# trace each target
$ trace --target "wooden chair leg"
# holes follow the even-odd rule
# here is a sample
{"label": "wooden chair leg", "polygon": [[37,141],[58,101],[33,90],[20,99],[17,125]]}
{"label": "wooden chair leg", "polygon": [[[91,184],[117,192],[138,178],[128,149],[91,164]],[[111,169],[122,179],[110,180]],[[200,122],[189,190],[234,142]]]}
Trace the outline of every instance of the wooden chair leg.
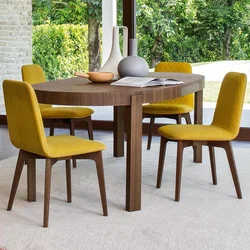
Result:
{"label": "wooden chair leg", "polygon": [[24,161],[24,156],[21,150],[20,149],[17,162],[14,176],[11,190],[8,204],[7,209],[9,212],[12,208],[12,207],[15,197],[18,186],[20,179],[24,164],[25,160]]}
{"label": "wooden chair leg", "polygon": [[51,180],[51,175],[52,163],[51,159],[47,158],[46,160],[45,173],[45,178],[44,195],[44,214],[43,223],[43,227],[48,227],[49,217],[49,210],[50,198]]}
{"label": "wooden chair leg", "polygon": [[[187,125],[188,124],[192,124],[190,113],[186,113],[182,115],[185,119]],[[195,153],[195,146],[193,146],[193,150]]]}
{"label": "wooden chair leg", "polygon": [[50,136],[53,136],[54,134],[54,129],[55,125],[54,127],[54,122],[52,119],[50,126]]}
{"label": "wooden chair leg", "polygon": [[229,142],[226,143],[224,148],[226,152],[230,168],[231,172],[231,173],[233,180],[237,195],[238,199],[242,199],[242,194],[240,186],[240,184],[237,171],[236,165],[235,161],[231,144],[230,140]]}
{"label": "wooden chair leg", "polygon": [[212,177],[213,185],[217,185],[217,178],[216,167],[215,158],[214,147],[212,146],[208,146],[209,150],[210,161],[211,165],[211,169]]}
{"label": "wooden chair leg", "polygon": [[191,119],[190,113],[186,113],[184,114],[183,115],[184,119],[185,117],[186,123],[187,124],[192,124]]}
{"label": "wooden chair leg", "polygon": [[176,122],[177,124],[181,124],[181,120],[182,116],[183,115],[177,114],[176,118]]}
{"label": "wooden chair leg", "polygon": [[95,159],[96,166],[98,178],[100,192],[101,198],[102,203],[103,213],[104,216],[108,216],[107,201],[106,196],[105,181],[104,176],[103,161],[102,157],[102,153],[101,151],[97,153],[97,157]]}
{"label": "wooden chair leg", "polygon": [[148,137],[147,150],[150,150],[151,146],[152,137],[153,127],[155,121],[155,117],[151,117],[150,119],[149,130]]}
{"label": "wooden chair leg", "polygon": [[177,144],[177,153],[176,170],[176,179],[175,196],[175,201],[179,201],[180,199],[180,194],[181,182],[182,168],[183,154],[184,144],[183,146],[183,141],[178,141]]}
{"label": "wooden chair leg", "polygon": [[94,140],[93,132],[93,128],[91,116],[90,116],[86,118],[87,127],[89,139],[92,140]]}
{"label": "wooden chair leg", "polygon": [[26,160],[27,164],[27,198],[28,202],[35,202],[36,200],[36,159],[34,158],[30,158]]}
{"label": "wooden chair leg", "polygon": [[66,165],[66,178],[67,194],[67,202],[70,203],[72,202],[72,196],[71,181],[71,171],[70,160],[67,160],[65,161]]}
{"label": "wooden chair leg", "polygon": [[165,159],[166,150],[167,142],[168,142],[165,137],[161,137],[160,148],[159,156],[158,167],[157,181],[156,188],[160,188],[161,186],[163,172]]}
{"label": "wooden chair leg", "polygon": [[74,120],[72,119],[70,119],[69,124],[70,131],[70,135],[75,136],[75,127]]}
{"label": "wooden chair leg", "polygon": [[[75,135],[75,127],[74,120],[72,119],[70,119],[70,135],[76,136]],[[77,159],[73,159],[72,161],[73,165],[73,168],[76,168],[77,167],[76,160]]]}

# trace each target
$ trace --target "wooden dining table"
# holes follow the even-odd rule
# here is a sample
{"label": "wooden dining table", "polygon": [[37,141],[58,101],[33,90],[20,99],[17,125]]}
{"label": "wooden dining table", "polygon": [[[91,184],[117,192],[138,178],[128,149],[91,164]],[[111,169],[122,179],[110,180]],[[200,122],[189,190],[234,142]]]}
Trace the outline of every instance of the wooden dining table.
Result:
{"label": "wooden dining table", "polygon": [[[142,158],[142,105],[145,103],[151,103],[176,98],[190,93],[194,93],[195,106],[194,107],[194,123],[198,124],[202,124],[203,94],[203,90],[205,86],[205,79],[203,75],[179,73],[152,72],[147,76],[157,78],[161,77],[182,80],[184,84],[139,88],[141,87],[113,86],[108,83],[94,83],[85,78],[77,77],[41,83],[33,85],[35,91],[39,102],[48,104],[61,105],[88,106],[114,106],[114,136],[113,141],[115,158],[124,156],[124,132],[126,129],[126,140],[127,144],[126,153],[126,202],[125,209],[128,211],[136,211],[141,209],[141,196]],[[28,195],[28,200],[31,201],[35,199],[35,168],[30,168],[28,174],[28,180],[30,193]],[[194,162],[202,162],[202,150],[200,146],[194,147]]]}

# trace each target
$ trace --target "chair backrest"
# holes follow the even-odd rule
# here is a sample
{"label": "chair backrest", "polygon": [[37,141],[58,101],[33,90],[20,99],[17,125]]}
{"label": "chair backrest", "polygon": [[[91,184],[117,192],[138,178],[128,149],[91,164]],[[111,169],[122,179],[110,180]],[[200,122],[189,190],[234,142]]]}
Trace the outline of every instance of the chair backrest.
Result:
{"label": "chair backrest", "polygon": [[190,64],[186,62],[159,62],[155,67],[155,72],[173,72],[188,73],[192,73],[192,68],[191,64]]}
{"label": "chair backrest", "polygon": [[[43,82],[47,81],[46,80],[45,75],[40,65],[36,64],[26,64],[28,65],[23,65],[21,69],[22,76],[22,80],[31,84],[31,85]],[[52,105],[48,104],[39,104],[41,110],[42,109],[52,108]]]}
{"label": "chair backrest", "polygon": [[222,82],[219,93],[213,119],[212,124],[213,125],[223,128],[232,133],[232,136],[236,137],[239,131],[242,112],[244,101],[246,86],[247,82],[247,78],[246,74],[242,73],[232,72],[228,72],[225,76]]}
{"label": "chair backrest", "polygon": [[36,96],[34,90],[30,84],[26,82],[19,81],[13,80],[4,80],[3,84],[3,88],[4,98],[6,110],[7,121],[10,137],[12,143],[15,147],[34,153],[41,155],[46,156],[48,152],[48,147],[42,119],[39,107]]}
{"label": "chair backrest", "polygon": [[[159,62],[155,67],[155,72],[171,72],[188,73],[192,73],[192,65],[186,62]],[[161,102],[163,103],[165,102],[169,104],[185,104],[191,107],[194,107],[194,99],[193,94],[188,94],[188,95],[174,99]]]}
{"label": "chair backrest", "polygon": [[45,75],[43,71],[43,70],[40,65],[36,64],[26,64],[28,65],[23,65],[21,69],[22,75],[22,80],[31,84],[35,84],[39,83],[47,81],[46,80]]}

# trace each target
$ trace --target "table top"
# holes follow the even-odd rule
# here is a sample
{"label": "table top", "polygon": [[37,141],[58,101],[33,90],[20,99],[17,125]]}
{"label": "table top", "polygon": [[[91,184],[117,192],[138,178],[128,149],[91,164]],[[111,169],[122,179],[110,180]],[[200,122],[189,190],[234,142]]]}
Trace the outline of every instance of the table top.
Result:
{"label": "table top", "polygon": [[121,106],[130,105],[131,97],[133,95],[142,95],[142,103],[147,103],[176,98],[184,95],[202,90],[205,86],[205,78],[203,75],[179,73],[156,72],[152,72],[147,76],[156,78],[159,77],[170,78],[180,80],[185,84],[167,86],[145,87],[141,88],[133,87],[111,86],[110,83],[93,83],[86,78],[76,77],[46,82],[33,85],[35,91],[39,102],[44,103],[61,105],[92,106]]}

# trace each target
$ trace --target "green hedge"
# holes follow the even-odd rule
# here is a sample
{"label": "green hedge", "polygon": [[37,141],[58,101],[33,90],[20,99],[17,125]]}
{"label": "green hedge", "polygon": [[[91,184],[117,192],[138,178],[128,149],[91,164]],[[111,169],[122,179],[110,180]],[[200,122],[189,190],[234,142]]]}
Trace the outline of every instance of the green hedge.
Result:
{"label": "green hedge", "polygon": [[70,77],[77,71],[87,72],[89,63],[88,62],[88,29],[86,25],[74,25],[66,24],[64,25],[39,25],[33,27],[32,49],[33,55],[33,63],[38,64],[42,67],[45,73],[47,80],[51,80]]}

